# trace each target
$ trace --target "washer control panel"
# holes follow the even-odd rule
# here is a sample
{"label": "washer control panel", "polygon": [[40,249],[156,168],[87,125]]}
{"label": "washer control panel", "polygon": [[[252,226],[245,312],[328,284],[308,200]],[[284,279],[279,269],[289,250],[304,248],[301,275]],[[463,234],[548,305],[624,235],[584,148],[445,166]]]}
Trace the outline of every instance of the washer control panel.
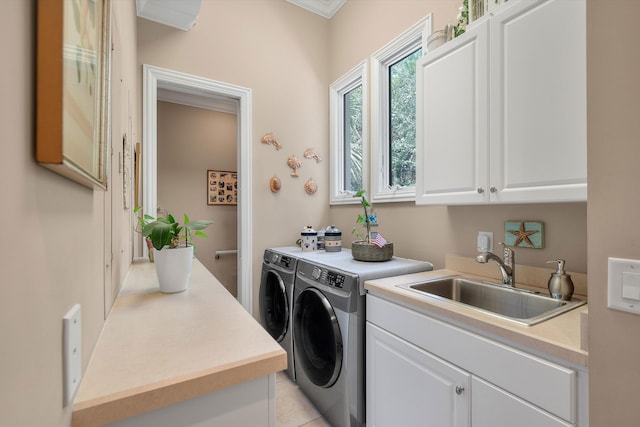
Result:
{"label": "washer control panel", "polygon": [[351,285],[349,285],[357,279],[338,271],[330,270],[321,266],[308,264],[305,264],[299,268],[299,272],[303,275],[309,277],[318,283],[335,288],[347,291],[351,291]]}
{"label": "washer control panel", "polygon": [[345,276],[334,272],[329,271],[328,270],[327,275],[328,284],[331,286],[339,288],[343,288],[345,281]]}

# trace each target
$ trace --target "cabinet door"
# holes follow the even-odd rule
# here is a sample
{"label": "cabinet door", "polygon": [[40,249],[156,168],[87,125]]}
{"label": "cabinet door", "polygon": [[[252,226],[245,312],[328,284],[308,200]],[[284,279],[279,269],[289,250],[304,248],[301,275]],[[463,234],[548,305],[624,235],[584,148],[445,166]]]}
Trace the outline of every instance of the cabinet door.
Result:
{"label": "cabinet door", "polygon": [[584,0],[538,0],[513,2],[490,18],[490,72],[491,76],[490,145],[491,185],[498,190],[491,194],[491,201],[507,203],[524,202],[585,201],[587,195],[586,146],[586,8]]}
{"label": "cabinet door", "polygon": [[574,426],[545,412],[533,405],[499,388],[476,377],[472,378],[472,418],[474,427],[567,427]]}
{"label": "cabinet door", "polygon": [[417,92],[416,119],[416,156],[417,161],[416,204],[464,204],[487,203],[489,199],[488,180],[488,129],[489,125],[488,74],[488,24],[485,20],[462,35],[429,53],[418,61],[416,67],[416,88]]}
{"label": "cabinet door", "polygon": [[458,427],[470,425],[469,417],[470,413],[469,399],[470,387],[470,374],[395,336],[368,322],[366,327],[366,404],[367,426],[376,427],[393,426],[432,426],[443,427],[454,426]]}

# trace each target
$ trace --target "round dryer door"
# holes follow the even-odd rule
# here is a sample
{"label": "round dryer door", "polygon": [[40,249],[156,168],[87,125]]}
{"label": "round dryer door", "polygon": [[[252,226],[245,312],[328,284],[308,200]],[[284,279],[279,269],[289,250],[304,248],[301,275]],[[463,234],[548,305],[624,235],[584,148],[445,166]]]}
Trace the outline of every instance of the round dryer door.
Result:
{"label": "round dryer door", "polygon": [[268,270],[260,291],[260,307],[262,323],[265,329],[275,340],[279,342],[284,338],[289,326],[289,304],[285,286],[280,275],[273,271]]}
{"label": "round dryer door", "polygon": [[323,387],[331,387],[339,376],[342,364],[343,350],[343,344],[338,321],[332,306],[325,296],[318,290],[314,288],[306,288],[298,297],[294,304],[294,342],[296,358],[305,374],[314,384]]}

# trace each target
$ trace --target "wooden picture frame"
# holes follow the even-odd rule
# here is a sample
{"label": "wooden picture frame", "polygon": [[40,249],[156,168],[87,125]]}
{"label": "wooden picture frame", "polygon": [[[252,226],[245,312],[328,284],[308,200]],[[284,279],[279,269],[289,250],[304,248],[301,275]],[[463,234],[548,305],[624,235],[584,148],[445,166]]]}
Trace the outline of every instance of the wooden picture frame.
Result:
{"label": "wooden picture frame", "polygon": [[238,193],[237,172],[233,171],[227,171],[207,170],[207,205],[237,205],[238,197]]}
{"label": "wooden picture frame", "polygon": [[37,162],[62,175],[90,188],[106,189],[108,177],[107,172],[110,132],[110,77],[111,21],[110,0],[37,0],[37,13],[36,156]]}

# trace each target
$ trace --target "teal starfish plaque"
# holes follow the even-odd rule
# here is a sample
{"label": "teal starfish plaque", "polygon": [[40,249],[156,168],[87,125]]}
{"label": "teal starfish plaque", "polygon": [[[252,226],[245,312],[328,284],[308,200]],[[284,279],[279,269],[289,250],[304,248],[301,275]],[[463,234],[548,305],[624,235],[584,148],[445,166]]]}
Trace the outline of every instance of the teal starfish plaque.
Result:
{"label": "teal starfish plaque", "polygon": [[507,246],[524,247],[540,249],[544,247],[544,228],[542,222],[526,221],[505,221],[505,234],[504,241]]}

